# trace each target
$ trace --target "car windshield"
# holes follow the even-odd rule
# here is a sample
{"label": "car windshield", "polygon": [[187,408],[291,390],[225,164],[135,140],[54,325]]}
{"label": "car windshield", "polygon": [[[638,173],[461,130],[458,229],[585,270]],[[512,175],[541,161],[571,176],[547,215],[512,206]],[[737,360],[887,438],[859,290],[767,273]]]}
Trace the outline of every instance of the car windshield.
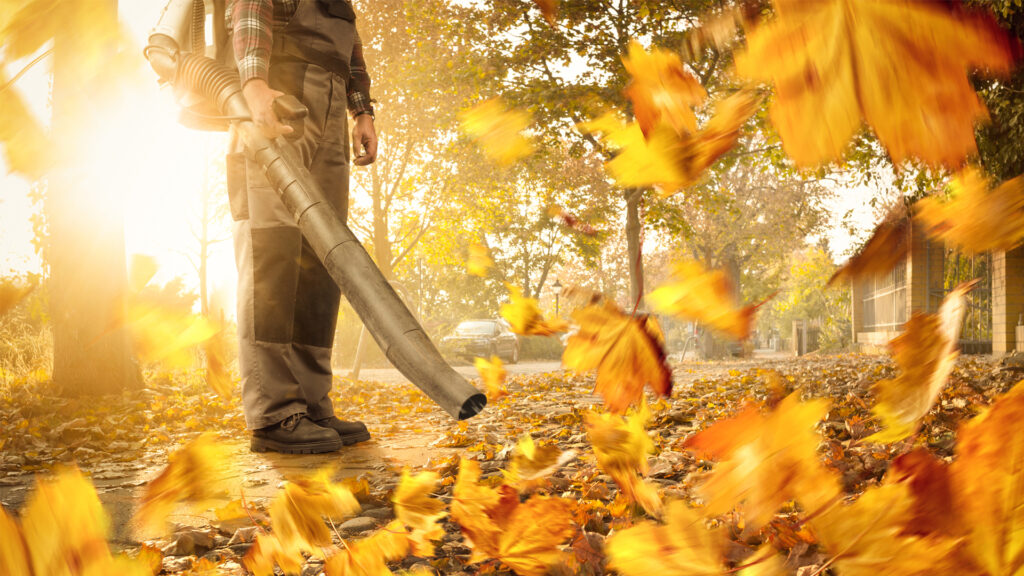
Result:
{"label": "car windshield", "polygon": [[458,325],[456,329],[456,333],[462,335],[492,335],[495,330],[495,325],[493,322],[479,321],[472,321],[470,322],[464,322]]}

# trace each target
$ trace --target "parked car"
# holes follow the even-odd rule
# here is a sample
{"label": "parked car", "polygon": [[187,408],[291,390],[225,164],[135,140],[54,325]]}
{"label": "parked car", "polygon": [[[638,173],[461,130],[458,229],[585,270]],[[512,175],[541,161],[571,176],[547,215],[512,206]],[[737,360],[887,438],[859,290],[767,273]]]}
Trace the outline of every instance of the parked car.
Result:
{"label": "parked car", "polygon": [[520,353],[520,343],[518,338],[502,321],[490,319],[475,319],[461,322],[450,335],[441,339],[441,350],[449,355],[471,359],[477,357],[488,358],[493,355],[497,356],[507,363],[514,364],[519,361]]}

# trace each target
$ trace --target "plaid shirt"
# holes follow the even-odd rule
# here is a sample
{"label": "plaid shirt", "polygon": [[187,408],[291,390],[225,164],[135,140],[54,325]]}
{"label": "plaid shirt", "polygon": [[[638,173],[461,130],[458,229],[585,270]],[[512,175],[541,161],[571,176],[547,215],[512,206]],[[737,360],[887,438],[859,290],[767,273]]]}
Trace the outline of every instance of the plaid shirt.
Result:
{"label": "plaid shirt", "polygon": [[[233,31],[233,44],[242,84],[253,78],[267,79],[274,32],[282,30],[296,10],[299,2],[312,0],[229,0],[227,12],[227,27]],[[351,75],[347,86],[348,106],[349,112],[354,116],[359,113],[373,111],[369,93],[370,81],[363,54],[363,47],[357,32],[350,62]]]}

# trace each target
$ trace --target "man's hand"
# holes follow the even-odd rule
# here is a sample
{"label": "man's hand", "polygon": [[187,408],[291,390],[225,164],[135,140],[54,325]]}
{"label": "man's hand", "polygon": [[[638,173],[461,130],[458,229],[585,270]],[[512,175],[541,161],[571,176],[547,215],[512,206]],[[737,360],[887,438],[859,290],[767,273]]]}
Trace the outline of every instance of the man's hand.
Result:
{"label": "man's hand", "polygon": [[354,164],[358,166],[365,166],[370,164],[375,161],[377,149],[377,137],[372,116],[369,114],[362,114],[355,117],[355,124],[352,131],[352,144],[355,155]]}
{"label": "man's hand", "polygon": [[253,78],[246,83],[243,88],[243,94],[251,113],[253,121],[266,137],[273,139],[293,132],[293,128],[282,123],[273,109],[273,103],[276,98],[285,95],[281,92],[271,89],[263,79]]}

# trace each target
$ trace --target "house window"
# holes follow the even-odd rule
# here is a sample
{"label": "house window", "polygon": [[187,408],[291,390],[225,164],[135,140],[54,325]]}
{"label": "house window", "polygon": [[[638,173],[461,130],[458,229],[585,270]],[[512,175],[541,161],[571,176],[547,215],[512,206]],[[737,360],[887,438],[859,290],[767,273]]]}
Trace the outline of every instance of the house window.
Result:
{"label": "house window", "polygon": [[863,329],[868,332],[879,331],[896,331],[907,321],[906,262],[899,264],[887,273],[876,275],[863,281]]}

